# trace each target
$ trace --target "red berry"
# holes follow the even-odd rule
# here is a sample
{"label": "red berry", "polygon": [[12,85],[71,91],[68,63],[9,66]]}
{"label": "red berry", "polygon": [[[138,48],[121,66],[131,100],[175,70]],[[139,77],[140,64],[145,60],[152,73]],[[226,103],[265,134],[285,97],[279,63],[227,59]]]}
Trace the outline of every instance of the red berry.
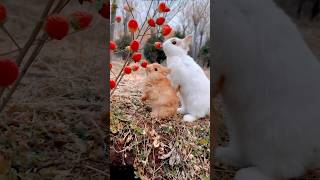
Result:
{"label": "red berry", "polygon": [[149,26],[154,27],[156,26],[155,22],[151,17],[148,21]]}
{"label": "red berry", "polygon": [[135,63],[132,67],[133,71],[137,71],[139,68],[140,67],[136,64]]}
{"label": "red berry", "polygon": [[156,49],[161,49],[161,42],[155,42],[155,44],[154,44]]}
{"label": "red berry", "polygon": [[138,22],[134,19],[130,19],[132,20],[129,20],[128,25],[128,29],[129,27],[130,32],[135,32],[138,28]]}
{"label": "red berry", "polygon": [[158,7],[158,11],[160,12],[164,12],[167,7],[165,3],[163,2],[161,2]]}
{"label": "red berry", "polygon": [[46,22],[45,29],[45,30],[49,36],[50,37],[53,39],[61,40],[62,39],[68,34],[69,30],[69,24],[68,20],[64,16],[56,14],[48,17]]}
{"label": "red berry", "polygon": [[147,67],[148,63],[145,59],[141,64],[142,67],[145,68]]}
{"label": "red berry", "polygon": [[99,11],[99,14],[103,17],[107,19],[110,19],[110,5],[109,0],[107,3],[103,3],[102,7]]}
{"label": "red berry", "polygon": [[128,66],[127,65],[124,69],[124,73],[126,74],[130,74],[131,72],[131,68]]}
{"label": "red berry", "polygon": [[138,40],[133,40],[130,45],[131,51],[135,52],[139,50],[139,47],[140,45]]}
{"label": "red berry", "polygon": [[167,8],[163,11],[166,12],[170,12],[170,8],[166,7]]}
{"label": "red berry", "polygon": [[116,43],[114,41],[110,41],[109,48],[111,50],[115,50],[117,47]]}
{"label": "red berry", "polygon": [[7,13],[6,9],[4,5],[0,4],[0,25],[4,23],[6,19],[7,15]]}
{"label": "red berry", "polygon": [[109,68],[111,71],[112,67],[112,64],[110,62],[109,64]]}
{"label": "red berry", "polygon": [[169,35],[171,33],[172,29],[169,25],[164,25],[162,29],[162,35],[165,36]]}
{"label": "red berry", "polygon": [[110,89],[114,89],[116,85],[116,82],[114,80],[110,80]]}
{"label": "red berry", "polygon": [[161,25],[164,24],[165,20],[165,18],[163,17],[159,17],[158,19],[157,17],[156,23],[157,25]]}
{"label": "red berry", "polygon": [[18,78],[19,74],[19,69],[15,62],[13,60],[9,59],[0,59],[0,87],[6,87],[12,84]]}
{"label": "red berry", "polygon": [[119,23],[121,22],[122,18],[121,16],[116,16],[115,19],[116,22]]}
{"label": "red berry", "polygon": [[94,16],[90,13],[85,11],[77,11],[71,14],[71,16],[72,19],[71,20],[72,27],[76,30],[82,30],[86,28],[91,24],[93,17]]}
{"label": "red berry", "polygon": [[140,53],[136,53],[138,52],[134,53],[133,52],[132,58],[135,62],[139,62],[142,58],[142,54]]}

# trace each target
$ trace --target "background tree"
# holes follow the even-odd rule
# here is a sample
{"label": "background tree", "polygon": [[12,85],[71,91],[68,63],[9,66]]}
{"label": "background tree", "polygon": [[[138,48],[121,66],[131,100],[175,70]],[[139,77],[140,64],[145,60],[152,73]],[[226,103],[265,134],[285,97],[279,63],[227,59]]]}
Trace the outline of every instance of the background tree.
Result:
{"label": "background tree", "polygon": [[198,47],[197,41],[199,29],[198,28],[200,27],[198,27],[200,23],[206,14],[205,12],[209,9],[209,0],[202,0],[198,1],[193,1],[191,8],[192,7],[191,15],[193,24],[193,28],[194,32],[193,39],[192,53],[192,57],[195,58],[197,57],[197,45]]}
{"label": "background tree", "polygon": [[114,35],[114,27],[115,23],[114,25],[116,15],[117,5],[118,7],[117,2],[117,0],[113,0],[112,2],[111,11],[111,19],[110,34],[110,39],[113,39]]}
{"label": "background tree", "polygon": [[154,35],[152,35],[147,41],[145,44],[144,49],[144,55],[147,60],[151,63],[157,62],[157,63],[161,64],[166,58],[166,56],[163,50],[161,49],[156,49],[154,45],[155,42],[160,42],[164,40],[163,36],[158,37]]}

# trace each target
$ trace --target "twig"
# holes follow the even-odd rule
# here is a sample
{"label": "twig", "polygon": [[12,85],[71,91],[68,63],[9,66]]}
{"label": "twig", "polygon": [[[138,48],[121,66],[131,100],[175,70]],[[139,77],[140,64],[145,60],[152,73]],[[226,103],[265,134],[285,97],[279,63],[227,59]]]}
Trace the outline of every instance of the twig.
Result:
{"label": "twig", "polygon": [[[120,83],[125,74],[126,73],[122,73],[123,71],[122,69],[119,74],[120,76],[117,77],[116,84],[115,88],[112,90],[111,95],[112,96]],[[131,62],[129,57],[124,64],[124,67],[130,65]]]}
{"label": "twig", "polygon": [[4,97],[3,100],[0,105],[0,114],[4,108],[9,101],[13,94],[17,88],[20,82],[24,76],[31,65],[32,63],[40,52],[44,45],[46,40],[48,39],[48,35],[46,34],[45,33],[42,37],[42,41],[38,44],[28,60],[25,65],[22,69],[20,74],[18,78],[12,87],[9,91],[7,95],[7,96]]}
{"label": "twig", "polygon": [[[153,3],[154,0],[151,0],[150,5],[147,12],[146,17],[143,24],[140,29],[139,28],[138,35],[139,35],[144,26],[147,21],[148,16],[151,9],[151,7]],[[148,26],[149,26],[149,25],[148,24]]]}
{"label": "twig", "polygon": [[[44,24],[46,18],[55,1],[56,0],[49,0],[43,12],[39,21],[35,27],[30,37],[20,53],[17,59],[17,65],[20,66],[22,62],[23,59],[32,45],[36,39],[36,38],[41,30]],[[1,98],[1,94],[0,96]]]}
{"label": "twig", "polygon": [[127,0],[126,1],[126,2],[129,8],[129,11],[134,19],[135,19],[134,14],[133,16],[132,8],[128,2]]}
{"label": "twig", "polygon": [[21,48],[17,42],[7,29],[6,29],[4,25],[1,26],[2,31],[6,33],[8,36],[18,49],[19,51]]}
{"label": "twig", "polygon": [[[38,44],[33,52],[22,69],[20,74],[18,78],[8,93],[7,96],[5,96],[0,104],[0,113],[1,113],[9,101],[22,79],[33,62],[40,52],[49,37],[45,32],[40,39]],[[24,57],[32,45],[41,29],[41,26],[38,30],[36,26],[28,42],[22,51],[20,55],[22,54],[24,56],[19,56],[20,60],[19,58],[16,63],[20,65]],[[54,0],[50,0],[47,5],[42,16],[40,21],[38,24],[42,25],[52,6],[54,2]],[[71,1],[69,0],[60,0],[55,9],[57,11],[53,11],[53,13],[58,13]],[[2,94],[3,96],[4,90],[2,90],[0,96],[1,98]]]}
{"label": "twig", "polygon": [[[124,75],[123,71],[125,67],[125,66],[130,65],[131,61],[129,60],[132,60],[128,57],[132,54],[130,53],[129,53],[123,66],[118,75],[116,79],[116,85],[114,89],[112,90],[110,95],[112,96],[117,88],[118,86],[125,74]],[[141,37],[140,42],[141,42],[146,34],[146,32],[148,32],[151,28],[152,27],[148,26],[142,35],[141,35],[140,34],[140,33],[142,29],[142,27],[140,28],[139,29],[138,33],[136,38],[140,37],[141,36]],[[133,32],[132,34],[132,40],[134,40],[135,39],[134,34]],[[129,8],[130,10],[130,12],[133,17],[134,18],[131,8]],[[157,11],[155,11],[153,15],[154,18],[157,13]],[[151,3],[149,7],[148,14],[151,7],[152,3]],[[145,18],[144,25],[147,20],[147,18]],[[127,0],[126,1],[129,7],[129,4]],[[158,0],[158,6],[160,2]],[[159,34],[159,31],[158,32]]]}
{"label": "twig", "polygon": [[[40,31],[44,23],[45,19],[53,5],[55,0],[49,0],[41,16],[41,18],[39,22],[38,22],[31,35],[29,39],[23,49],[21,50],[19,55],[16,61],[17,65],[20,66],[22,62],[23,59],[32,45]],[[2,88],[0,92],[0,99],[4,93],[5,89],[6,88]],[[0,108],[0,113],[2,109],[3,108]]]}
{"label": "twig", "polygon": [[[19,51],[19,49],[15,49],[13,50],[8,52],[4,52],[0,54],[0,56],[5,56]],[[39,43],[39,39],[36,39],[31,46],[37,45]],[[79,32],[82,32],[83,30],[81,31],[74,31],[69,33],[68,36],[73,35],[71,34],[75,34]],[[53,39],[49,39],[45,42],[47,43],[53,41]],[[89,26],[87,29],[91,28],[92,27],[94,26]],[[115,53],[117,53],[116,51]]]}

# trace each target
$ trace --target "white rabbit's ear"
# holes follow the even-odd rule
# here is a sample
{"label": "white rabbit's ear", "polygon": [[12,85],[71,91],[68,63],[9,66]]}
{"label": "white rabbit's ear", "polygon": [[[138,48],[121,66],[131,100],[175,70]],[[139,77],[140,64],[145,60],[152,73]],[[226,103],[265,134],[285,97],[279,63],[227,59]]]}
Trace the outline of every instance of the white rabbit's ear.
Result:
{"label": "white rabbit's ear", "polygon": [[171,73],[171,69],[166,67],[164,67],[164,71],[166,75],[170,74]]}
{"label": "white rabbit's ear", "polygon": [[183,48],[188,52],[190,50],[189,46],[191,45],[192,41],[192,35],[187,35],[182,41]]}
{"label": "white rabbit's ear", "polygon": [[193,37],[191,36],[193,35],[187,35],[183,40],[183,42],[184,44],[189,46],[190,45],[191,45]]}

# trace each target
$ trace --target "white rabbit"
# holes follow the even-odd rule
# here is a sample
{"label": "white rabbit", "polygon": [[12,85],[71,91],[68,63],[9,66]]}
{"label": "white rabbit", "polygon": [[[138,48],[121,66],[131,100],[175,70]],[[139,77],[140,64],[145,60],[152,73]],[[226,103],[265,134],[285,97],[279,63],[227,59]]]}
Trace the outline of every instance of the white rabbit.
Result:
{"label": "white rabbit", "polygon": [[230,138],[229,147],[218,147],[215,152],[216,157],[230,165],[242,168],[236,173],[235,180],[281,179],[294,178],[304,174],[306,169],[314,168],[320,161],[320,64],[305,43],[296,27],[286,14],[275,5],[272,0],[216,0],[214,6],[214,27],[213,31],[214,41],[219,57],[212,66],[215,78],[224,77],[224,84],[221,91],[227,116],[225,120]]}
{"label": "white rabbit", "polygon": [[171,38],[167,40],[163,43],[163,49],[167,57],[167,66],[171,69],[171,73],[169,77],[172,82],[174,86],[180,86],[180,99],[182,107],[178,108],[178,112],[184,114],[183,120],[189,122],[195,121],[196,119],[204,117],[209,114],[210,110],[210,82],[201,68],[187,53],[189,50],[189,46],[192,41],[192,36],[189,35],[183,39],[176,38]]}

